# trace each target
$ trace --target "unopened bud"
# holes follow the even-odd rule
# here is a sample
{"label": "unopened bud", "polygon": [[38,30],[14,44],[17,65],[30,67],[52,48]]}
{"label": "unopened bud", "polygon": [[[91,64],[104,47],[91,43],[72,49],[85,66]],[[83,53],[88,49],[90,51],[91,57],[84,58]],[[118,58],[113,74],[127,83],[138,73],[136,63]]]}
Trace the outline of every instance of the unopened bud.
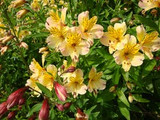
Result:
{"label": "unopened bud", "polygon": [[61,104],[56,104],[57,109],[60,111],[64,111],[64,106]]}
{"label": "unopened bud", "polygon": [[29,12],[29,11],[25,9],[21,9],[23,10],[18,11],[16,15],[18,19],[19,18],[20,19],[21,18]]}
{"label": "unopened bud", "polygon": [[116,17],[114,18],[113,18],[109,21],[112,23],[118,22],[121,18]]}
{"label": "unopened bud", "polygon": [[12,35],[8,35],[0,39],[0,42],[1,40],[3,44],[9,41],[15,37]]}
{"label": "unopened bud", "polygon": [[25,99],[24,98],[20,98],[19,101],[20,102],[17,104],[22,105],[25,103]]}
{"label": "unopened bud", "polygon": [[66,71],[66,73],[70,73],[74,72],[76,68],[74,66],[70,66]]}
{"label": "unopened bud", "polygon": [[151,13],[155,18],[157,15],[158,11],[156,9],[152,9],[151,12]]}
{"label": "unopened bud", "polygon": [[7,102],[4,102],[0,104],[0,119],[7,111]]}
{"label": "unopened bud", "polygon": [[21,6],[27,2],[26,0],[14,0],[16,1],[12,1],[11,4],[13,4],[13,8],[16,8]]}
{"label": "unopened bud", "polygon": [[55,81],[54,84],[55,92],[57,96],[57,97],[60,99],[58,100],[65,101],[67,97],[67,92],[64,86],[60,85],[59,83]]}
{"label": "unopened bud", "polygon": [[8,47],[9,46],[5,46],[0,48],[2,49],[0,51],[2,56],[6,51],[7,51]]}
{"label": "unopened bud", "polygon": [[39,49],[39,53],[43,53],[47,51],[49,49],[47,47],[43,47]]}
{"label": "unopened bud", "polygon": [[39,113],[39,120],[48,120],[49,116],[49,108],[48,99],[44,99],[41,109]]}
{"label": "unopened bud", "polygon": [[9,96],[7,100],[7,109],[9,109],[16,105],[18,105],[19,99],[22,98],[22,97],[24,93],[28,88],[29,87],[25,87],[21,88],[17,90],[11,94]]}
{"label": "unopened bud", "polygon": [[72,21],[72,25],[75,25],[76,23],[76,21]]}
{"label": "unopened bud", "polygon": [[117,87],[115,84],[114,86],[110,87],[109,92],[115,92]]}
{"label": "unopened bud", "polygon": [[146,11],[144,9],[143,11],[142,9],[141,14],[145,16],[146,15]]}
{"label": "unopened bud", "polygon": [[130,20],[129,23],[130,27],[131,26],[134,24],[133,20]]}
{"label": "unopened bud", "polygon": [[15,118],[16,112],[17,111],[13,111],[9,113],[7,117],[7,120],[13,120]]}
{"label": "unopened bud", "polygon": [[68,102],[66,103],[65,103],[63,107],[66,109],[68,109],[71,105],[73,103]]}
{"label": "unopened bud", "polygon": [[27,43],[23,42],[21,42],[19,46],[19,47],[23,48],[22,47],[26,49],[28,49],[28,47]]}
{"label": "unopened bud", "polygon": [[128,100],[131,104],[132,103],[134,99],[133,98],[132,94],[130,93],[129,92]]}
{"label": "unopened bud", "polygon": [[35,114],[31,116],[28,120],[36,120],[36,115]]}
{"label": "unopened bud", "polygon": [[126,82],[127,87],[131,90],[132,88],[132,84],[130,82]]}

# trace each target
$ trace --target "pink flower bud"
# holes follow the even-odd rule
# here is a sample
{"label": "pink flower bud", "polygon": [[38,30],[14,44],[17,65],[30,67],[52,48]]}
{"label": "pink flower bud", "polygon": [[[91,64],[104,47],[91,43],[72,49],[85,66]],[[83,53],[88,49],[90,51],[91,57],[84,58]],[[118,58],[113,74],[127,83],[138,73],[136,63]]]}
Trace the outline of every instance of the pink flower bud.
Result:
{"label": "pink flower bud", "polygon": [[9,96],[7,100],[7,109],[9,109],[14,106],[18,104],[20,97],[21,99],[24,93],[28,88],[29,87],[24,87],[22,88],[21,88],[17,90],[11,94]]}
{"label": "pink flower bud", "polygon": [[7,120],[13,120],[15,118],[16,112],[17,111],[13,111],[9,113],[7,117]]}
{"label": "pink flower bud", "polygon": [[48,100],[46,99],[44,99],[41,109],[39,113],[39,120],[48,120],[49,114],[49,107]]}
{"label": "pink flower bud", "polygon": [[71,106],[72,103],[68,102],[64,104],[64,108],[67,109]]}
{"label": "pink flower bud", "polygon": [[76,68],[74,66],[70,66],[66,71],[66,73],[70,73],[74,72]]}
{"label": "pink flower bud", "polygon": [[7,111],[7,102],[4,102],[0,104],[0,119]]}
{"label": "pink flower bud", "polygon": [[59,100],[64,101],[66,100],[67,96],[67,92],[64,86],[60,85],[58,82],[54,82],[54,86],[56,94],[59,99]]}
{"label": "pink flower bud", "polygon": [[19,105],[23,105],[25,103],[25,99],[24,98],[20,98],[18,103]]}
{"label": "pink flower bud", "polygon": [[64,111],[64,106],[61,104],[56,104],[57,109],[60,111]]}

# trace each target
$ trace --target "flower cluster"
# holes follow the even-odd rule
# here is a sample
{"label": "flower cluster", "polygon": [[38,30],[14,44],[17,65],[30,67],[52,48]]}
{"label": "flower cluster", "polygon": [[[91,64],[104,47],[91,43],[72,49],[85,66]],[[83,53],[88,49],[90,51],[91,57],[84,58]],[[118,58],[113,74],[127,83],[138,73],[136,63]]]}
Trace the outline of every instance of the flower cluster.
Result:
{"label": "flower cluster", "polygon": [[46,23],[46,27],[50,32],[51,34],[47,39],[48,46],[55,49],[56,51],[60,51],[61,52],[63,56],[70,56],[74,62],[78,62],[79,55],[86,55],[89,51],[90,46],[94,45],[93,44],[93,39],[98,39],[102,37],[103,33],[103,28],[101,25],[97,24],[96,25],[97,19],[97,17],[95,16],[90,19],[89,18],[89,13],[88,11],[80,13],[78,16],[78,20],[79,26],[68,27],[65,23],[67,8],[63,8],[61,11],[61,16],[59,16],[58,11],[51,11],[50,13],[50,17],[48,17]]}
{"label": "flower cluster", "polygon": [[[109,26],[108,28],[108,32],[105,32],[103,36],[100,41],[101,41],[102,44],[106,46],[109,46],[109,53],[112,54],[115,59],[116,63],[121,65],[122,63],[122,67],[125,71],[129,71],[131,66],[140,66],[143,62],[144,58],[144,54],[149,57],[150,60],[151,58],[152,60],[153,56],[152,52],[154,52],[160,49],[160,39],[158,36],[158,32],[156,31],[154,31],[150,33],[146,33],[145,29],[144,29],[143,25],[137,27],[136,29],[137,33],[137,39],[135,36],[127,34],[126,33],[127,28],[125,22],[121,23],[115,23],[114,28],[113,26]],[[143,55],[140,51],[140,50],[144,53]],[[138,42],[137,44],[137,40],[138,39]]]}
{"label": "flower cluster", "polygon": [[32,76],[31,74],[30,79],[27,80],[26,86],[28,86],[35,90],[34,93],[36,95],[40,95],[39,92],[41,93],[42,92],[38,87],[36,83],[40,83],[41,84],[50,90],[52,90],[53,86],[53,82],[56,76],[57,70],[57,68],[53,65],[51,65],[51,64],[46,67],[46,69],[41,67],[38,62],[34,59],[33,59],[32,63],[31,61],[30,69],[32,72]]}

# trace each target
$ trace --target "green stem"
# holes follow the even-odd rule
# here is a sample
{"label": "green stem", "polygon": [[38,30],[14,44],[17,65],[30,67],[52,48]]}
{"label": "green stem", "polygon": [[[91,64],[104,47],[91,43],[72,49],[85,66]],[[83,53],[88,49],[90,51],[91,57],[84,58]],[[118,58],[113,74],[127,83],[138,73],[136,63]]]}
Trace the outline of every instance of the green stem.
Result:
{"label": "green stem", "polygon": [[[17,43],[20,44],[20,41],[17,36],[13,25],[8,15],[7,10],[6,8],[4,11],[4,12],[6,19],[7,19],[11,29],[12,29],[14,35]],[[18,49],[22,60],[26,67],[28,71],[29,72],[30,72],[29,67],[26,61],[25,60],[23,53],[21,49],[22,48],[17,47],[17,49]]]}

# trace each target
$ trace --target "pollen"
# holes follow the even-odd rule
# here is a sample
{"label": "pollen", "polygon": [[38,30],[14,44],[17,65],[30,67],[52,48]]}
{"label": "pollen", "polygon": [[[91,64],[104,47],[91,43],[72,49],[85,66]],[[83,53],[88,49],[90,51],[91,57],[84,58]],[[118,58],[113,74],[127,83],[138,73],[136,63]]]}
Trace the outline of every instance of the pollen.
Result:
{"label": "pollen", "polygon": [[81,40],[81,35],[77,33],[69,33],[66,39],[68,45],[72,47],[75,47],[80,44]]}
{"label": "pollen", "polygon": [[86,32],[88,32],[91,28],[92,30],[92,27],[96,24],[97,20],[97,17],[95,16],[93,17],[89,20],[89,19],[85,17],[84,19],[83,17],[82,27],[83,25],[83,31]]}

